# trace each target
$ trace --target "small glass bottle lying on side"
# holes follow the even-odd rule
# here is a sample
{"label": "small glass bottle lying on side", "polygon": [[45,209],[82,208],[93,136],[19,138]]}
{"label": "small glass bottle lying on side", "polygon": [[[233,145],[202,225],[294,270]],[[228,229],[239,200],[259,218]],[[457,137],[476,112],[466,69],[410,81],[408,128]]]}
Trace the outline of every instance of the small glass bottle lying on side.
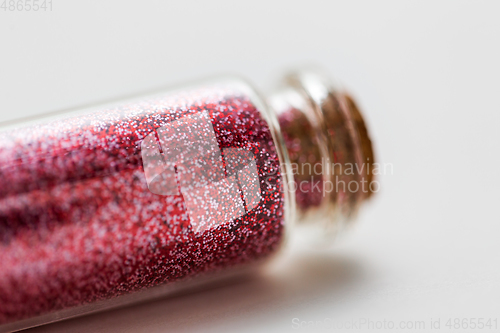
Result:
{"label": "small glass bottle lying on side", "polygon": [[15,330],[159,296],[193,285],[239,272],[265,260],[280,249],[286,234],[294,229],[310,231],[318,237],[332,237],[353,218],[361,203],[378,190],[371,171],[374,160],[371,143],[361,114],[349,96],[334,89],[320,74],[304,71],[288,75],[279,89],[264,101],[251,86],[239,78],[223,78],[169,91],[86,109],[51,115],[14,125],[4,124],[0,131],[0,322],[0,330]]}

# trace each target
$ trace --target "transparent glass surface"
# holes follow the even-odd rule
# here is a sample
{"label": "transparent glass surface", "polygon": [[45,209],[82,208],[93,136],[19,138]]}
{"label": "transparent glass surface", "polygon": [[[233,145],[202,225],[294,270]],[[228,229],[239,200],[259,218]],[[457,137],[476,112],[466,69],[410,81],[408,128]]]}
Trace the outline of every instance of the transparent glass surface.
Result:
{"label": "transparent glass surface", "polygon": [[173,291],[168,285],[210,275],[229,269],[260,261],[276,251],[283,239],[285,218],[285,194],[279,154],[267,112],[250,87],[239,80],[223,79],[217,81],[66,114],[58,115],[24,124],[9,126],[0,132],[0,259],[2,263],[0,274],[0,323],[20,328],[125,303],[114,299],[142,299],[162,292],[145,292],[151,289]]}

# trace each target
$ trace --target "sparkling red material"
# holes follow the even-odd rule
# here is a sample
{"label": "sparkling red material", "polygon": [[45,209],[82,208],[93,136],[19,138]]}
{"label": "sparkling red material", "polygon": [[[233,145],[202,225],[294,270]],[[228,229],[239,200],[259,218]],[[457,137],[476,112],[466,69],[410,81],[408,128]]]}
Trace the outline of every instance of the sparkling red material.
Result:
{"label": "sparkling red material", "polygon": [[[283,196],[278,157],[268,125],[245,92],[231,88],[214,86],[120,105],[82,115],[0,133],[0,324],[113,297],[265,257],[276,249],[283,235]],[[151,132],[180,118],[207,110],[220,148],[244,148],[255,156],[260,185],[261,198],[251,198],[258,205],[235,220],[221,221],[199,233],[194,232],[182,195],[156,195],[148,189],[140,150],[142,140]]]}
{"label": "sparkling red material", "polygon": [[319,172],[314,172],[314,167],[318,164],[322,163],[321,154],[317,143],[315,131],[310,122],[300,110],[292,107],[288,107],[279,114],[278,119],[287,151],[291,162],[294,179],[298,185],[295,187],[295,197],[298,208],[302,210],[306,210],[312,207],[320,206],[324,197],[323,188],[323,175]]}

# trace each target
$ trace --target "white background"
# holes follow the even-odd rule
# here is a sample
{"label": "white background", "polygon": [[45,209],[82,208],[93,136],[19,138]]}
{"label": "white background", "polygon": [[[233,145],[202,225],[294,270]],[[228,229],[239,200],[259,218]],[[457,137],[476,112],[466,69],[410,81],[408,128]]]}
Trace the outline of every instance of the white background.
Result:
{"label": "white background", "polygon": [[450,1],[408,2],[342,1],[332,2],[254,1],[180,2],[160,1],[74,1],[52,0],[52,12],[0,12],[0,120],[8,120],[109,99],[223,72],[241,73],[266,93],[280,72],[297,65],[316,64],[321,66],[353,93],[364,110],[380,162],[394,164],[394,173],[380,177],[383,188],[378,197],[365,207],[355,228],[328,250],[290,250],[265,274],[224,287],[41,327],[36,332],[292,331],[293,317],[303,321],[358,321],[363,318],[378,321],[424,321],[428,331],[431,318],[441,320],[441,331],[453,332],[444,325],[449,318],[500,318],[500,291],[499,132],[500,120],[500,3]]}

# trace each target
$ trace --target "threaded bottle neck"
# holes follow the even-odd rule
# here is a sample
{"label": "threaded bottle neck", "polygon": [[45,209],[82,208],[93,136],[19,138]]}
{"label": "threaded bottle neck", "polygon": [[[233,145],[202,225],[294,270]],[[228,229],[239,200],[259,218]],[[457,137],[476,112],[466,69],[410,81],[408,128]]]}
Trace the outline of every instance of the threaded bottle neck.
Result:
{"label": "threaded bottle neck", "polygon": [[358,108],[350,96],[333,88],[326,79],[317,73],[308,71],[295,73],[287,76],[281,88],[268,99],[269,104],[276,113],[289,158],[288,175],[292,174],[288,181],[288,189],[296,203],[296,217],[299,224],[323,225],[327,231],[336,232],[355,216],[361,203],[370,197],[376,190],[372,171],[374,160],[372,145],[362,116]]}

